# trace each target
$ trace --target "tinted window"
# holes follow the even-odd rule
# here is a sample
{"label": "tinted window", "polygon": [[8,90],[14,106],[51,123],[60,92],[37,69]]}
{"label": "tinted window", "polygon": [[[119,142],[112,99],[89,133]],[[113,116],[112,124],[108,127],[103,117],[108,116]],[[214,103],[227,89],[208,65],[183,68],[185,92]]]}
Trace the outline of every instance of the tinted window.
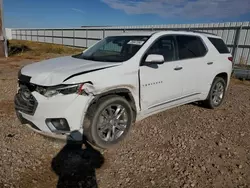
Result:
{"label": "tinted window", "polygon": [[163,55],[166,63],[166,61],[171,61],[176,60],[176,48],[175,41],[173,36],[167,36],[159,39],[151,46],[149,50],[148,50],[146,55],[152,54],[156,54]]}
{"label": "tinted window", "polygon": [[210,41],[215,47],[218,51],[218,52],[223,54],[224,53],[230,53],[227,47],[222,39],[214,38],[208,38]]}
{"label": "tinted window", "polygon": [[135,55],[138,51],[144,44],[147,40],[148,40],[149,36],[116,36],[112,37],[107,37],[96,44],[86,51],[81,54],[72,57],[77,58],[95,61],[114,62],[121,62],[126,61]]}
{"label": "tinted window", "polygon": [[204,56],[206,53],[206,49],[203,43],[199,37],[193,36],[176,36],[177,41],[178,45],[179,59],[184,59],[200,57]]}

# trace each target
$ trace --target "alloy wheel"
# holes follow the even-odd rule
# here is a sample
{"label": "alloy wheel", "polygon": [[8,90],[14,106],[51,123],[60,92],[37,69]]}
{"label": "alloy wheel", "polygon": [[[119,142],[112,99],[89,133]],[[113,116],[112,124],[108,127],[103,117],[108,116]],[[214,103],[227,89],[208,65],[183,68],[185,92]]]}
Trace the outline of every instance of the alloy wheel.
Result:
{"label": "alloy wheel", "polygon": [[107,106],[100,114],[97,126],[97,130],[99,137],[103,140],[107,142],[112,142],[116,140],[122,136],[128,125],[128,113],[125,108],[122,105],[118,104],[112,104],[108,106]]}
{"label": "alloy wheel", "polygon": [[220,104],[224,96],[224,86],[222,82],[219,82],[215,84],[213,89],[212,92],[212,100],[214,104],[215,106],[216,104],[216,106]]}

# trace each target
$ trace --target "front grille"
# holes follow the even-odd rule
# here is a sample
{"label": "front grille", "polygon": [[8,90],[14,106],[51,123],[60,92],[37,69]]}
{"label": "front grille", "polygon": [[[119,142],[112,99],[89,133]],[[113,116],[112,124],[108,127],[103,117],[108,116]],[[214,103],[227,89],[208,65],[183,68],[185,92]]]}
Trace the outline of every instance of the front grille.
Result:
{"label": "front grille", "polygon": [[19,72],[18,76],[18,80],[25,83],[30,83],[30,81],[31,77],[24,75]]}
{"label": "front grille", "polygon": [[15,97],[15,108],[18,110],[27,114],[34,115],[37,106],[37,102],[35,98],[32,94],[30,90],[29,90],[27,86],[21,86],[18,92]]}

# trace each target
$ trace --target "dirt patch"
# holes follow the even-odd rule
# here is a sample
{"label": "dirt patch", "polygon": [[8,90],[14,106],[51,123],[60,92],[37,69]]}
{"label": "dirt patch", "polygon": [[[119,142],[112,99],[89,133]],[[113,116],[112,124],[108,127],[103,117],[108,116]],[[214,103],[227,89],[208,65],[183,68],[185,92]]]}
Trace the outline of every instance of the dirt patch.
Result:
{"label": "dirt patch", "polygon": [[233,84],[237,84],[250,86],[250,81],[246,80],[232,79],[231,82]]}
{"label": "dirt patch", "polygon": [[[105,163],[100,169],[96,169],[96,179],[98,186],[102,188],[111,187],[232,187],[248,187],[250,180],[250,148],[249,143],[250,135],[249,122],[250,104],[249,87],[244,85],[231,84],[225,103],[221,108],[214,110],[210,110],[191,104],[172,109],[148,118],[134,125],[129,137],[115,148],[109,150],[104,152]],[[56,187],[58,181],[58,177],[52,169],[51,164],[53,157],[57,156],[63,146],[58,144],[56,148],[48,148],[45,146],[37,146],[37,142],[47,143],[53,145],[57,143],[38,136],[25,133],[31,140],[32,144],[24,140],[20,145],[22,150],[25,145],[36,144],[36,149],[30,153],[25,155],[31,160],[35,156],[29,157],[35,152],[42,152],[44,157],[35,158],[42,163],[33,169],[34,162],[30,162],[31,168],[24,170],[24,173],[20,173],[20,178],[18,184],[21,187],[36,187],[40,188],[51,187]],[[84,156],[80,160],[85,161]],[[18,168],[24,168],[19,165]],[[46,152],[43,150],[47,148]]]}
{"label": "dirt patch", "polygon": [[1,105],[0,112],[0,117],[6,116],[7,115],[9,116],[14,115],[14,105],[13,101],[7,100],[3,100],[1,101],[0,102],[0,107]]}

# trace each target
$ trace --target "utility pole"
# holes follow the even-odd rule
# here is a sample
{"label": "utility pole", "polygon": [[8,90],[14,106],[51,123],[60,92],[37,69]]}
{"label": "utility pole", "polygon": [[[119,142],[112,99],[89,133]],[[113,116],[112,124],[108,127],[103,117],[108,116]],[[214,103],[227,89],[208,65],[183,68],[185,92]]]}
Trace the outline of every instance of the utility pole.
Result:
{"label": "utility pole", "polygon": [[4,22],[3,17],[3,0],[0,0],[0,57],[6,57],[8,56],[7,41],[5,34]]}

